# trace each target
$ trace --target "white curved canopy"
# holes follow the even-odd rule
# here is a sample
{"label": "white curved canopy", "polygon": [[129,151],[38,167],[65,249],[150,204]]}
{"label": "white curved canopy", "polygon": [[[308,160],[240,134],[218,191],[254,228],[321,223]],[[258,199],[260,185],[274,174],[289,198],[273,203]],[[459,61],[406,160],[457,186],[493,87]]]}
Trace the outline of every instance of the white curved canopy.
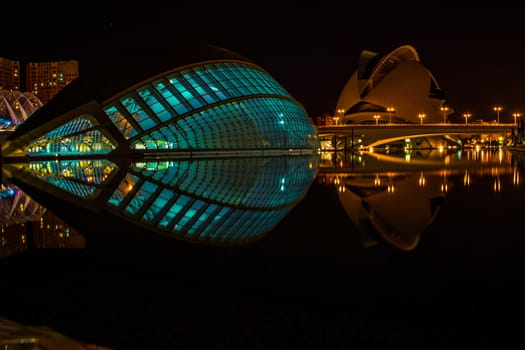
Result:
{"label": "white curved canopy", "polygon": [[16,126],[24,121],[35,111],[43,105],[39,98],[31,92],[0,90],[0,128],[7,128]]}

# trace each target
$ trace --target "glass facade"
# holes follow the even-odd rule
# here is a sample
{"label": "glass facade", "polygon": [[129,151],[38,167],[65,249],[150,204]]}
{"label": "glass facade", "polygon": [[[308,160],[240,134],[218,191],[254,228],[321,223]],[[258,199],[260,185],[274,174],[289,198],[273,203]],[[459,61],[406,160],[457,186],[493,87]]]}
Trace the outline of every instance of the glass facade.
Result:
{"label": "glass facade", "polygon": [[160,150],[167,149],[242,149],[265,148],[318,148],[317,135],[312,123],[300,105],[277,82],[261,69],[249,64],[236,62],[224,62],[192,67],[157,78],[146,83],[103,107],[106,114],[129,142],[132,149]]}
{"label": "glass facade", "polygon": [[29,155],[34,156],[51,154],[70,155],[74,154],[78,155],[87,154],[107,154],[115,148],[108,138],[102,134],[102,126],[97,123],[95,119],[87,115],[83,115],[65,124],[30,143],[29,148]]}
{"label": "glass facade", "polygon": [[[271,151],[307,150],[318,151],[320,146],[317,130],[301,105],[275,80],[265,70],[247,61],[226,59],[206,61],[169,70],[128,87],[112,90],[111,96],[81,98],[80,106],[76,106],[67,99],[74,96],[74,87],[68,90],[69,95],[62,96],[67,109],[60,106],[61,95],[49,102],[53,106],[28,123],[37,127],[16,127],[12,139],[2,145],[3,157],[11,155],[36,157],[109,155],[126,153],[133,156],[153,153],[214,151],[218,152],[247,151],[252,152],[256,150]],[[83,90],[79,89],[77,95],[82,95]]]}
{"label": "glass facade", "polygon": [[48,102],[46,106],[14,130],[2,143],[2,158],[11,175],[31,182],[30,186],[35,187],[59,200],[72,201],[84,208],[96,207],[95,212],[100,210],[143,229],[186,240],[228,245],[254,240],[272,229],[306,193],[317,171],[320,146],[317,130],[301,105],[275,80],[264,70],[244,58],[225,54],[221,51],[196,63],[185,63],[178,68],[142,75],[136,79],[115,74],[115,79],[107,81],[109,86],[93,86],[85,80],[77,80]]}

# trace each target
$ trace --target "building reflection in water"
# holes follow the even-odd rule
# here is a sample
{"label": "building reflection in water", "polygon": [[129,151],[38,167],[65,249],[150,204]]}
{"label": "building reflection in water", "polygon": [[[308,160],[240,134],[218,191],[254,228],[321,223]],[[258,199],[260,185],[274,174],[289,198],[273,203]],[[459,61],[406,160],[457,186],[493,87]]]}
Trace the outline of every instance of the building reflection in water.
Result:
{"label": "building reflection in water", "polygon": [[339,176],[334,179],[334,184],[337,185],[339,199],[346,213],[360,230],[361,233],[366,234],[366,230],[371,228],[385,241],[403,250],[413,250],[419,241],[421,232],[433,221],[440,207],[444,202],[444,193],[441,188],[442,184],[441,179],[435,176],[426,176],[422,173],[418,174],[385,173]]}
{"label": "building reflection in water", "polygon": [[[413,155],[366,152],[346,155],[330,153],[280,157],[189,159],[175,159],[116,163],[107,159],[45,161],[4,165],[4,178],[12,181],[3,187],[1,204],[2,210],[0,257],[22,251],[44,248],[85,248],[84,227],[103,228],[111,220],[125,227],[194,243],[223,246],[242,245],[256,240],[272,230],[305,195],[314,180],[336,187],[340,203],[360,234],[365,246],[374,246],[382,241],[408,252],[416,248],[423,232],[432,224],[452,187],[461,186],[466,189],[481,182],[495,193],[507,186],[514,189],[522,184],[522,167],[509,152],[471,149],[460,151],[420,150]],[[65,207],[78,209],[78,217],[62,215]],[[26,193],[32,193],[38,197],[38,203]]]}
{"label": "building reflection in water", "polygon": [[317,152],[292,156],[215,158],[209,159],[172,159],[119,163],[104,159],[90,160],[62,160],[4,164],[3,176],[68,221],[67,225],[49,221],[47,217],[40,219],[40,227],[56,230],[55,234],[71,235],[69,224],[80,229],[87,227],[102,230],[109,225],[123,224],[120,228],[176,238],[183,241],[208,245],[229,246],[241,245],[258,239],[273,229],[304,196],[317,175],[319,159]]}
{"label": "building reflection in water", "polygon": [[[459,151],[429,150],[419,150],[415,152],[402,152],[395,154],[372,152],[365,152],[348,154],[336,153],[322,153],[321,158],[321,166],[318,181],[335,187],[342,206],[358,230],[365,246],[373,246],[382,241],[406,251],[414,250],[417,246],[421,236],[431,225],[438,215],[440,209],[445,202],[446,195],[454,186],[461,185],[466,189],[478,182],[483,182],[489,191],[500,192],[504,183],[510,182],[514,188],[520,185],[523,172],[520,164],[512,154],[501,150],[472,149]],[[487,176],[491,180],[486,183]]]}
{"label": "building reflection in water", "polygon": [[17,187],[13,185],[2,185],[0,195],[0,258],[34,249],[47,248],[85,248],[85,242],[84,238],[78,231],[73,229],[53,213],[38,203]]}

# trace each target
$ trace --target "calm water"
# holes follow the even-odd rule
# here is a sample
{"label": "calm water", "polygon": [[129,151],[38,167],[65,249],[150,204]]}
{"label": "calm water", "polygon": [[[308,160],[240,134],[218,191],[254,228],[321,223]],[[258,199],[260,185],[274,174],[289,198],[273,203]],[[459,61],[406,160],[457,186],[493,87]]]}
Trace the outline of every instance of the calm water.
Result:
{"label": "calm water", "polygon": [[[0,315],[5,318],[2,336],[17,339],[36,331],[29,327],[45,326],[80,342],[118,349],[185,348],[233,349],[462,348],[509,345],[521,347],[525,254],[522,218],[525,195],[524,156],[499,149],[423,150],[405,154],[385,153],[357,154],[332,153],[284,158],[179,161],[126,164],[76,162],[4,166],[3,224],[1,253],[2,291]],[[36,332],[58,348],[66,347],[57,338]]]}

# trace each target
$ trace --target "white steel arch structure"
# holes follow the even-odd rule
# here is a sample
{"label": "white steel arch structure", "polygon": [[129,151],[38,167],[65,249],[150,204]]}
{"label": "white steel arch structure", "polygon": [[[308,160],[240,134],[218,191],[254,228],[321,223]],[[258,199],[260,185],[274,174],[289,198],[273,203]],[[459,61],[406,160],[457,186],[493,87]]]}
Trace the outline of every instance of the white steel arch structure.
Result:
{"label": "white steel arch structure", "polygon": [[13,91],[5,90],[0,90],[0,129],[12,128],[23,122],[38,109],[44,105],[37,96],[30,92]]}

